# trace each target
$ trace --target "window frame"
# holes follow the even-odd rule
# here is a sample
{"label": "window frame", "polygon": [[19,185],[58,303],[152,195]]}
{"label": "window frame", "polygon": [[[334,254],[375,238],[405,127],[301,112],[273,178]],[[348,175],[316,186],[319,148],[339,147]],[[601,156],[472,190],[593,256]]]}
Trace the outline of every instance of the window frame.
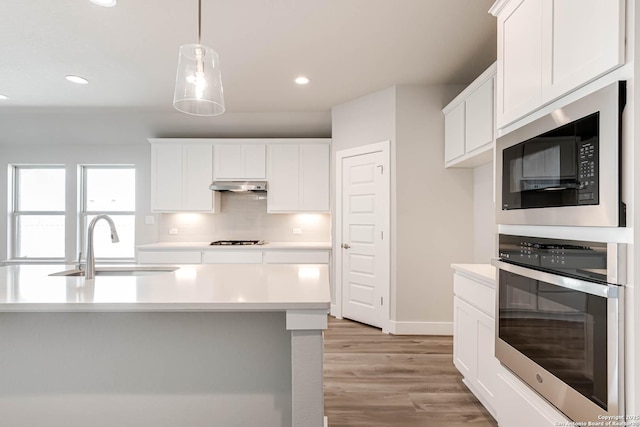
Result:
{"label": "window frame", "polygon": [[136,217],[135,204],[135,194],[134,197],[134,210],[130,211],[91,211],[87,210],[87,171],[91,169],[130,169],[134,171],[134,186],[137,179],[137,171],[134,164],[82,164],[78,166],[79,184],[78,199],[77,244],[78,251],[84,256],[87,256],[84,252],[88,225],[88,216],[105,214],[111,216],[131,216],[134,220],[134,233],[133,252],[131,257],[95,257],[96,260],[106,261],[115,263],[122,262],[131,262],[135,261],[135,221]]}
{"label": "window frame", "polygon": [[[66,236],[67,232],[66,215],[66,209],[61,211],[41,211],[19,210],[20,184],[20,170],[35,169],[58,169],[64,172],[65,179],[64,190],[66,208],[67,188],[67,182],[66,169],[65,165],[59,164],[11,164],[11,195],[10,199],[11,205],[10,212],[9,255],[10,261],[42,262],[47,261],[64,261],[66,258]],[[63,248],[63,254],[59,257],[25,257],[19,256],[20,250],[20,236],[18,224],[20,216],[62,216],[65,226]]]}

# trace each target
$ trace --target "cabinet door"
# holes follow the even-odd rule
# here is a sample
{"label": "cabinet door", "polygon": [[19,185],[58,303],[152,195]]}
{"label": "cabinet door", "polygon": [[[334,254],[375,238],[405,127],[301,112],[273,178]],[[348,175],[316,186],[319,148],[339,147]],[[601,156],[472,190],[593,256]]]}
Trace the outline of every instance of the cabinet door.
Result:
{"label": "cabinet door", "polygon": [[242,176],[244,179],[255,180],[264,180],[266,177],[266,161],[265,157],[266,147],[264,144],[247,144],[242,146],[242,160],[243,164],[242,171]]}
{"label": "cabinet door", "polygon": [[266,176],[265,151],[265,144],[224,144],[214,144],[214,173],[215,179],[228,180],[264,180]]}
{"label": "cabinet door", "polygon": [[299,195],[300,191],[299,174],[299,144],[273,144],[268,146],[268,185],[267,208],[268,212],[284,212],[297,211],[299,208]]}
{"label": "cabinet door", "polygon": [[598,77],[624,63],[624,39],[625,35],[624,18],[624,0],[556,0],[549,3],[544,15],[544,61],[543,68],[545,72],[543,84],[543,98],[550,100],[561,96],[577,87]]}
{"label": "cabinet door", "polygon": [[212,145],[196,145],[186,144],[183,149],[184,164],[183,175],[183,210],[192,211],[213,211],[214,207],[213,203],[214,195],[209,186],[213,178],[213,168]]}
{"label": "cabinet door", "polygon": [[445,163],[465,154],[465,106],[463,101],[462,103],[449,112],[445,117]]}
{"label": "cabinet door", "polygon": [[330,147],[326,144],[301,144],[299,149],[300,159],[300,197],[299,210],[304,211],[312,211],[316,212],[325,211],[329,211],[329,191]]}
{"label": "cabinet door", "polygon": [[483,395],[483,400],[489,412],[495,417],[496,413],[495,391],[497,386],[497,372],[498,362],[495,356],[494,343],[495,345],[495,327],[493,319],[481,312],[477,312],[477,361],[476,384],[479,391]]}
{"label": "cabinet door", "polygon": [[507,5],[498,18],[498,57],[497,120],[499,128],[513,121],[540,106],[542,82],[542,28],[543,0],[516,0]]}
{"label": "cabinet door", "polygon": [[243,250],[231,251],[223,251],[216,250],[212,251],[204,251],[202,261],[205,264],[258,264],[262,263],[263,252],[254,250],[242,251]]}
{"label": "cabinet door", "polygon": [[215,179],[239,179],[242,174],[243,165],[242,158],[242,144],[216,144],[214,147],[214,173]]}
{"label": "cabinet door", "polygon": [[145,251],[139,250],[136,259],[138,264],[199,264],[202,260],[202,253],[199,251]]}
{"label": "cabinet door", "polygon": [[476,366],[477,360],[477,339],[476,314],[477,310],[457,297],[454,297],[454,364],[464,377],[472,381],[475,379],[477,370]]}
{"label": "cabinet door", "polygon": [[467,153],[493,142],[494,116],[494,108],[493,104],[494,94],[494,79],[492,78],[485,82],[468,97],[465,102],[465,147]]}
{"label": "cabinet door", "polygon": [[181,144],[155,144],[151,146],[152,160],[151,168],[152,172],[151,182],[152,186],[152,211],[177,211],[181,209],[182,205],[182,190],[183,186],[182,175],[182,157],[183,153]]}
{"label": "cabinet door", "polygon": [[270,264],[328,264],[330,259],[330,255],[329,251],[309,251],[305,250],[291,251],[277,251],[273,250],[269,251],[267,249],[264,253],[264,262]]}
{"label": "cabinet door", "polygon": [[569,419],[567,418],[550,404],[504,368],[498,365],[496,404],[500,405],[497,408],[497,418],[499,426],[538,427],[551,427],[565,425],[572,425]]}

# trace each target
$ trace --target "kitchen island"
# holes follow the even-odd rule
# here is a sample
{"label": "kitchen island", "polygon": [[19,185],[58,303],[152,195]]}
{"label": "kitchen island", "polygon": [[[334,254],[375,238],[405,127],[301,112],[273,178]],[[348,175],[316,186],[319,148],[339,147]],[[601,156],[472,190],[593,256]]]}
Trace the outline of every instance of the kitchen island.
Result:
{"label": "kitchen island", "polygon": [[330,298],[328,265],[182,265],[176,271],[137,276],[97,276],[91,282],[79,277],[49,276],[53,272],[64,270],[64,266],[12,266],[0,268],[0,414],[5,425],[54,426],[82,425],[101,426],[323,426],[322,363],[322,331],[326,326]]}

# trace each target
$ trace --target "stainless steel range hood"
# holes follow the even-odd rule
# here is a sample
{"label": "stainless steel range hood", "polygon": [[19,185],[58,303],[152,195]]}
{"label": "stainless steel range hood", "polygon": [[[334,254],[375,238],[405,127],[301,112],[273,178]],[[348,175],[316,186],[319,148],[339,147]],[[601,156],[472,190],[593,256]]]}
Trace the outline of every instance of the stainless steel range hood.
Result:
{"label": "stainless steel range hood", "polygon": [[215,181],[208,187],[214,191],[221,191],[244,192],[267,192],[267,181]]}

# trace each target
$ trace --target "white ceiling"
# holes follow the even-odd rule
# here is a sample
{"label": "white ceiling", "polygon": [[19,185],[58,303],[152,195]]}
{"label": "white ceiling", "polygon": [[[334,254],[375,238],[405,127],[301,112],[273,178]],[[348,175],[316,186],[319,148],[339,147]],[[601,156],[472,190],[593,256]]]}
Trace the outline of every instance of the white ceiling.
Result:
{"label": "white ceiling", "polygon": [[[328,113],[333,106],[396,84],[468,84],[496,59],[496,22],[487,12],[494,0],[202,0],[202,42],[218,51],[221,59],[227,114]],[[0,102],[0,116],[27,113],[44,114],[48,111],[85,111],[89,108],[129,111],[155,111],[167,115],[182,115],[171,108],[179,45],[197,42],[197,0],[120,0],[115,8],[103,8],[84,0],[21,0],[3,2],[0,73],[0,93],[11,98]],[[89,86],[74,85],[63,78],[66,74],[78,74],[90,80]],[[292,81],[300,73],[312,79],[308,86],[297,86]]]}

